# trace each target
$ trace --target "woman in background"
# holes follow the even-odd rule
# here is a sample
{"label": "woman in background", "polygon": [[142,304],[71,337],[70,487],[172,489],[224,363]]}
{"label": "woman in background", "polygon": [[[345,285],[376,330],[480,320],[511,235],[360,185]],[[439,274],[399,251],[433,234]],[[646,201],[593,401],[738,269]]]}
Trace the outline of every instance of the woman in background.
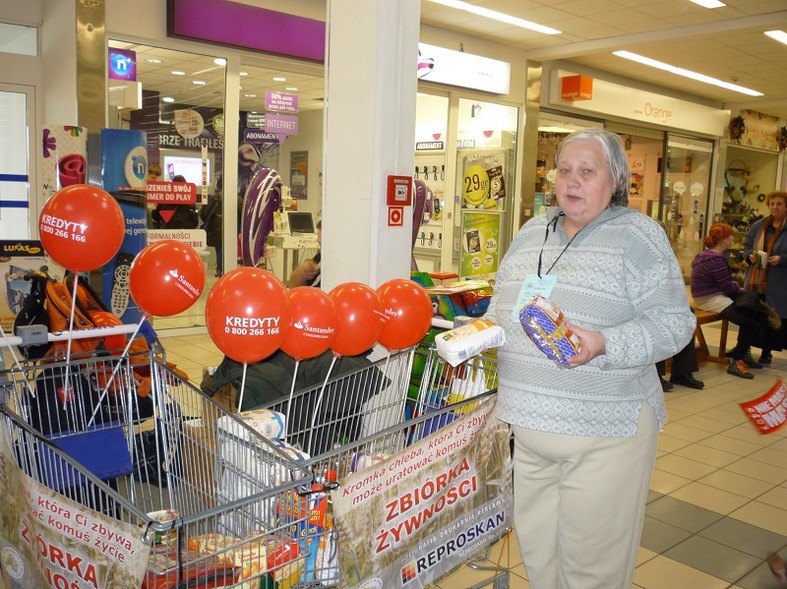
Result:
{"label": "woman in background", "polygon": [[747,379],[755,378],[747,368],[762,368],[762,364],[755,361],[751,353],[751,347],[758,339],[762,324],[753,313],[736,305],[734,300],[744,291],[731,277],[731,272],[723,253],[731,247],[733,240],[733,228],[725,223],[713,224],[703,242],[705,249],[692,260],[691,291],[695,307],[700,310],[717,313],[739,327],[737,346],[730,352],[731,360],[726,372],[739,377]]}

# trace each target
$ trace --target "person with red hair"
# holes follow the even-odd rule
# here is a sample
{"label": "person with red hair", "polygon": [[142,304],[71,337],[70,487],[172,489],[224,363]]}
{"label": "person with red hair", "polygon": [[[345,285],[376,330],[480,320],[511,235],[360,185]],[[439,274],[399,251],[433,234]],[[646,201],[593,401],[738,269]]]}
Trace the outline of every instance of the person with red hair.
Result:
{"label": "person with red hair", "polygon": [[753,313],[735,304],[735,298],[744,291],[731,277],[730,268],[723,254],[733,243],[733,228],[725,223],[718,223],[711,226],[708,234],[703,241],[705,248],[692,262],[691,291],[695,308],[706,311],[718,313],[729,321],[739,326],[737,346],[730,352],[731,360],[727,372],[738,377],[749,379],[755,378],[748,368],[762,368],[762,365],[754,360],[751,353],[751,347],[758,339],[763,325]]}

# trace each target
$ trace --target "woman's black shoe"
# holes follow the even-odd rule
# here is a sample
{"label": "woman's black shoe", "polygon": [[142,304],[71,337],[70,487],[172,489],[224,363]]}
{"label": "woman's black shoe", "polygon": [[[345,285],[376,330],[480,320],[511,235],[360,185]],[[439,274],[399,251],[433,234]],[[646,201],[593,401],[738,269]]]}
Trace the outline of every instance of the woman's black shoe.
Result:
{"label": "woman's black shoe", "polygon": [[704,388],[704,383],[696,378],[690,373],[683,375],[672,375],[670,379],[670,383],[691,388],[700,390]]}
{"label": "woman's black shoe", "polygon": [[661,382],[662,391],[665,392],[672,390],[674,386],[672,383],[667,381],[660,376],[659,375],[660,384]]}
{"label": "woman's black shoe", "polygon": [[769,365],[772,363],[772,356],[769,352],[768,354],[762,353],[758,361],[760,364]]}

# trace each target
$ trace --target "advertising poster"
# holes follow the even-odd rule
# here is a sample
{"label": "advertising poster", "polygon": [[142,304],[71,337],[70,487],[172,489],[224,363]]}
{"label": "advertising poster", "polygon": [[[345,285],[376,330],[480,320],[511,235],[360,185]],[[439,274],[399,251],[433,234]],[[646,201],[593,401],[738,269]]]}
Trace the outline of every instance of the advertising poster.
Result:
{"label": "advertising poster", "polygon": [[29,272],[44,272],[57,280],[63,280],[63,269],[51,261],[46,255],[39,241],[0,241],[0,271],[3,277],[4,286],[0,294],[0,324],[7,334],[13,333],[13,323],[31,289],[31,282],[23,277]]}
{"label": "advertising poster", "polygon": [[460,277],[473,277],[493,281],[499,265],[499,245],[501,225],[501,212],[495,211],[482,211],[462,210],[461,232]]}
{"label": "advertising poster", "polygon": [[87,129],[80,127],[56,125],[45,125],[43,129],[42,144],[42,157],[41,164],[44,198],[47,199],[60,189],[69,185],[86,183],[87,165]]}
{"label": "advertising poster", "polygon": [[291,197],[297,200],[306,199],[308,195],[307,191],[308,177],[308,151],[295,151],[290,153],[290,177]]}
{"label": "advertising poster", "polygon": [[770,390],[760,397],[740,404],[744,412],[762,434],[768,434],[780,430],[787,422],[787,391],[783,380],[780,376]]}
{"label": "advertising poster", "polygon": [[138,323],[143,316],[131,297],[128,282],[128,275],[131,263],[136,255],[145,247],[147,234],[147,207],[146,202],[147,168],[146,134],[144,132],[118,129],[102,129],[101,137],[103,189],[113,195],[119,203],[125,217],[125,235],[117,255],[104,266],[102,275],[103,303],[126,324]]}
{"label": "advertising poster", "polygon": [[29,478],[17,467],[6,428],[0,430],[0,493],[5,498],[0,507],[0,558],[2,562],[2,579],[7,589],[27,589],[87,587],[94,589],[107,589],[115,587],[140,587],[146,571],[150,550],[142,541],[143,530],[139,527],[110,518],[89,509],[53,491]]}
{"label": "advertising poster", "polygon": [[494,418],[495,400],[489,400],[406,449],[340,481],[339,488],[331,492],[334,509],[334,521],[338,534],[340,574],[343,588],[396,588],[421,589],[432,584],[476,552],[497,540],[512,524],[512,484],[508,426]]}

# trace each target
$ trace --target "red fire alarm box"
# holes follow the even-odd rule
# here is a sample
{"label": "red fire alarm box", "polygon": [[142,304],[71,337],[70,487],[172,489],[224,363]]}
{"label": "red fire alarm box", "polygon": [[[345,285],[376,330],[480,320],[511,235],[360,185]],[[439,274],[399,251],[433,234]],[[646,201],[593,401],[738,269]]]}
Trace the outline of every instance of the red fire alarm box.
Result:
{"label": "red fire alarm box", "polygon": [[392,206],[408,206],[412,204],[412,189],[413,179],[409,176],[401,176],[389,175],[387,185],[387,205]]}

